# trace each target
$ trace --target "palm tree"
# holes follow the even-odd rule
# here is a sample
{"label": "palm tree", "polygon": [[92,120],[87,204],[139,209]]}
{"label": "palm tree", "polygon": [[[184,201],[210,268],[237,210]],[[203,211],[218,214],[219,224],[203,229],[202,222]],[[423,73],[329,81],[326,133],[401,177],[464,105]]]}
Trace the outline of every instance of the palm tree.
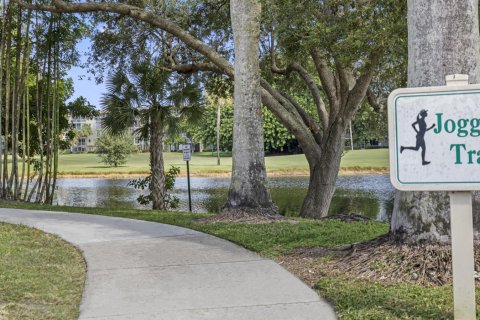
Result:
{"label": "palm tree", "polygon": [[142,139],[149,139],[151,176],[150,188],[154,210],[166,210],[166,198],[165,177],[163,155],[163,141],[165,134],[174,134],[178,131],[181,118],[191,122],[199,121],[201,115],[199,106],[202,98],[201,91],[197,83],[186,78],[175,77],[170,73],[163,70],[145,59],[137,62],[133,62],[127,72],[120,70],[110,76],[107,82],[108,93],[103,95],[101,102],[105,114],[102,123],[107,132],[111,134],[118,134],[124,132],[137,123],[138,128],[134,133]]}

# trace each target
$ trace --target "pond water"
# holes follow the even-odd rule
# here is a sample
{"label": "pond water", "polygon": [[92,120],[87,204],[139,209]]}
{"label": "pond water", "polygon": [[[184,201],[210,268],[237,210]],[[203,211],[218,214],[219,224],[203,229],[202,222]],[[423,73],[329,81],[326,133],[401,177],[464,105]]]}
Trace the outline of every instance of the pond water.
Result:
{"label": "pond water", "polygon": [[[337,188],[330,209],[330,213],[356,213],[363,214],[371,218],[386,221],[388,220],[393,206],[393,189],[387,175],[367,175],[363,176],[340,176],[337,180]],[[75,179],[59,179],[55,202],[60,205],[98,207],[134,208],[147,209],[149,207],[137,204],[136,199],[142,192],[127,185],[129,180],[94,178],[79,178]],[[278,206],[281,214],[291,216],[297,215],[299,211],[308,186],[308,177],[272,177],[267,181],[274,201]],[[191,178],[192,198],[193,212],[218,212],[225,202],[230,180],[229,178]],[[188,211],[187,178],[177,178],[172,194],[180,199],[179,211]]]}

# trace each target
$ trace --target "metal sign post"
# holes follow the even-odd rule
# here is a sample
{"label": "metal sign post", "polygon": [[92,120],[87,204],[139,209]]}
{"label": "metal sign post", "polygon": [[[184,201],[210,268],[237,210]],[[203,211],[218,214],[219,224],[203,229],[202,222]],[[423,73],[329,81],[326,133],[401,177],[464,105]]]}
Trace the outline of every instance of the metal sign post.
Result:
{"label": "metal sign post", "polygon": [[471,191],[480,189],[480,170],[476,169],[480,162],[480,85],[468,85],[468,75],[450,75],[446,77],[446,86],[398,89],[390,94],[388,104],[390,157],[390,179],[396,189],[404,191],[449,191],[450,201],[452,258],[454,305],[454,319],[470,320],[476,319],[474,266],[472,199]]}
{"label": "metal sign post", "polygon": [[191,159],[191,148],[190,144],[188,144],[183,146],[183,160],[186,161],[187,173],[187,180],[188,192],[189,212],[192,212],[191,193],[190,180],[190,176],[189,163]]}

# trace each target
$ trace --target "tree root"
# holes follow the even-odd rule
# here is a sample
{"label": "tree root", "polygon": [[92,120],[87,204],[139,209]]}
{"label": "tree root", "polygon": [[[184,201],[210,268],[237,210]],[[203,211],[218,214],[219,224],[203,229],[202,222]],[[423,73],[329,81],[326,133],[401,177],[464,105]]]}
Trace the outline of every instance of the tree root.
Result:
{"label": "tree root", "polygon": [[[352,279],[357,278],[380,282],[411,283],[426,286],[440,286],[452,282],[452,269],[451,246],[447,244],[434,244],[430,243],[420,244],[404,244],[391,240],[389,236],[384,236],[367,242],[332,248],[323,248],[301,249],[295,251],[290,254],[277,258],[277,261],[306,282],[312,285],[322,276],[330,274],[342,275]],[[480,243],[476,242],[474,246],[475,252],[475,267],[477,284],[480,285],[479,273],[480,267]]]}

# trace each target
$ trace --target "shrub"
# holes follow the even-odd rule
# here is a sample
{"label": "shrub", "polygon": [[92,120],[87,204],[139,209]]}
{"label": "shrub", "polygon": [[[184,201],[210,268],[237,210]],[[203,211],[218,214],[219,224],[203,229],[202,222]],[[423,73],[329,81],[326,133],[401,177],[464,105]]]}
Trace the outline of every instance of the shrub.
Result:
{"label": "shrub", "polygon": [[118,167],[118,166],[126,163],[128,155],[134,151],[136,147],[133,143],[133,137],[127,134],[115,135],[111,135],[104,133],[97,139],[96,144],[96,152],[101,159],[104,164],[111,166]]}

